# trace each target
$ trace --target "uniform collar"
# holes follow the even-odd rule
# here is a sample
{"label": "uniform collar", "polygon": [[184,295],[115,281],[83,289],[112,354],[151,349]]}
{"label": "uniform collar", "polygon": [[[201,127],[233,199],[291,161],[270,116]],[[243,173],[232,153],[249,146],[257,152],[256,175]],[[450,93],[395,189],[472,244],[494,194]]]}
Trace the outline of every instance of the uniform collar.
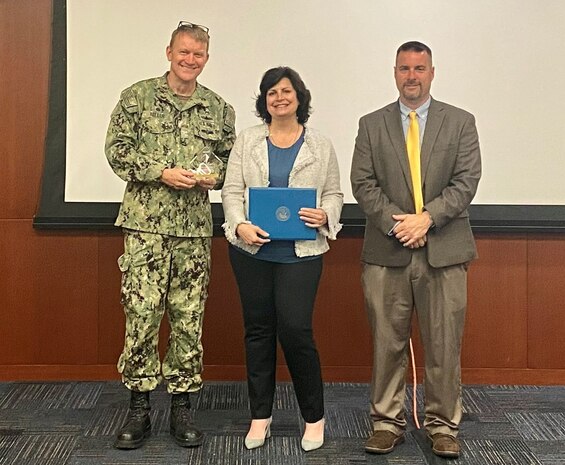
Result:
{"label": "uniform collar", "polygon": [[196,87],[191,97],[187,101],[182,101],[176,97],[172,90],[167,83],[167,79],[168,71],[164,75],[158,78],[157,91],[158,97],[168,102],[179,109],[186,109],[197,105],[205,107],[208,107],[210,104],[205,94],[205,88],[197,82]]}

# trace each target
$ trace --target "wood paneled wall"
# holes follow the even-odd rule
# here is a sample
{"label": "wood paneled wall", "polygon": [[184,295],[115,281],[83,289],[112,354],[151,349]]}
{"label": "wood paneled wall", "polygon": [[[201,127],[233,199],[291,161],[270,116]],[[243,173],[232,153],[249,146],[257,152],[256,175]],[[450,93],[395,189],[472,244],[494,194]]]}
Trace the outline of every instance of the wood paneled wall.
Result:
{"label": "wood paneled wall", "polygon": [[[0,380],[115,379],[115,364],[122,345],[124,320],[119,301],[120,274],[115,262],[123,249],[120,232],[54,232],[33,230],[32,219],[38,202],[47,116],[51,21],[51,0],[2,0],[0,4],[0,156],[3,165],[0,180]],[[463,352],[463,375],[465,383],[502,383],[565,384],[565,304],[565,236],[533,234],[479,234],[477,238],[480,257],[471,267],[469,275],[469,302]],[[359,258],[362,238],[341,238],[327,255],[315,313],[315,331],[326,380],[369,381],[371,367],[371,342],[361,290]],[[244,379],[243,333],[239,299],[227,257],[226,241],[216,237],[213,242],[213,270],[204,331],[206,379]],[[422,351],[415,331],[417,362],[421,365]],[[281,356],[281,379],[288,379]],[[161,333],[166,342],[166,324]]]}

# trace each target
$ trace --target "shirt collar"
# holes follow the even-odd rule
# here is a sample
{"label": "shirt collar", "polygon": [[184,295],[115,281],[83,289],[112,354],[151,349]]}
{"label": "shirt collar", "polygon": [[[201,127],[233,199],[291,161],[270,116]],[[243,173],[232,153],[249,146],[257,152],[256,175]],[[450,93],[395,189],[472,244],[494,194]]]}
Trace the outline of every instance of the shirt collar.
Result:
{"label": "shirt collar", "polygon": [[429,109],[431,102],[431,95],[421,106],[414,110],[413,110],[405,105],[399,100],[399,106],[401,114],[403,120],[409,118],[409,114],[411,111],[415,111],[420,119],[427,119]]}

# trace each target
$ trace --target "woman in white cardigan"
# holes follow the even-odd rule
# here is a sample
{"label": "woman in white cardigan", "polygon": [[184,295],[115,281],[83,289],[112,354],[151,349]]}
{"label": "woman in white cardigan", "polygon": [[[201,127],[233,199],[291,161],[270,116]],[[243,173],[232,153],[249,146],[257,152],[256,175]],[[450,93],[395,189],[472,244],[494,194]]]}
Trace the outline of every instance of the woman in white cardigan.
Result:
{"label": "woman in white cardigan", "polygon": [[[305,451],[322,447],[324,435],[323,388],[319,358],[312,332],[312,317],[315,298],[322,269],[322,254],[329,249],[327,239],[334,240],[341,227],[339,222],[343,201],[336,155],[330,140],[305,125],[310,115],[310,94],[297,72],[287,67],[269,69],[263,76],[256,102],[257,115],[263,120],[263,124],[246,129],[238,136],[230,156],[222,196],[225,217],[224,230],[230,245],[230,259],[238,285],[243,309],[248,387],[252,422],[244,443],[248,449],[262,446],[270,434],[275,384],[277,336],[284,352],[305,426],[301,444]],[[270,241],[268,232],[248,221],[248,191],[249,187],[302,187],[315,188],[317,192],[316,208],[300,208],[299,217],[307,226],[316,230],[316,240]]]}

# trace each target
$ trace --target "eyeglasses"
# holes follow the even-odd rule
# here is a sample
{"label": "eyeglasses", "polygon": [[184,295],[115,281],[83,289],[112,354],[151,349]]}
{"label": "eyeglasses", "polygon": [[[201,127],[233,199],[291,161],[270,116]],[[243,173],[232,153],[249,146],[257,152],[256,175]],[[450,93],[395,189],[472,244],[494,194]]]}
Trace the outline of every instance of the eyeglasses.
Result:
{"label": "eyeglasses", "polygon": [[205,26],[197,24],[192,23],[187,21],[180,21],[177,27],[177,29],[182,28],[180,27],[189,28],[198,28],[205,32],[205,33],[209,35],[209,28]]}

